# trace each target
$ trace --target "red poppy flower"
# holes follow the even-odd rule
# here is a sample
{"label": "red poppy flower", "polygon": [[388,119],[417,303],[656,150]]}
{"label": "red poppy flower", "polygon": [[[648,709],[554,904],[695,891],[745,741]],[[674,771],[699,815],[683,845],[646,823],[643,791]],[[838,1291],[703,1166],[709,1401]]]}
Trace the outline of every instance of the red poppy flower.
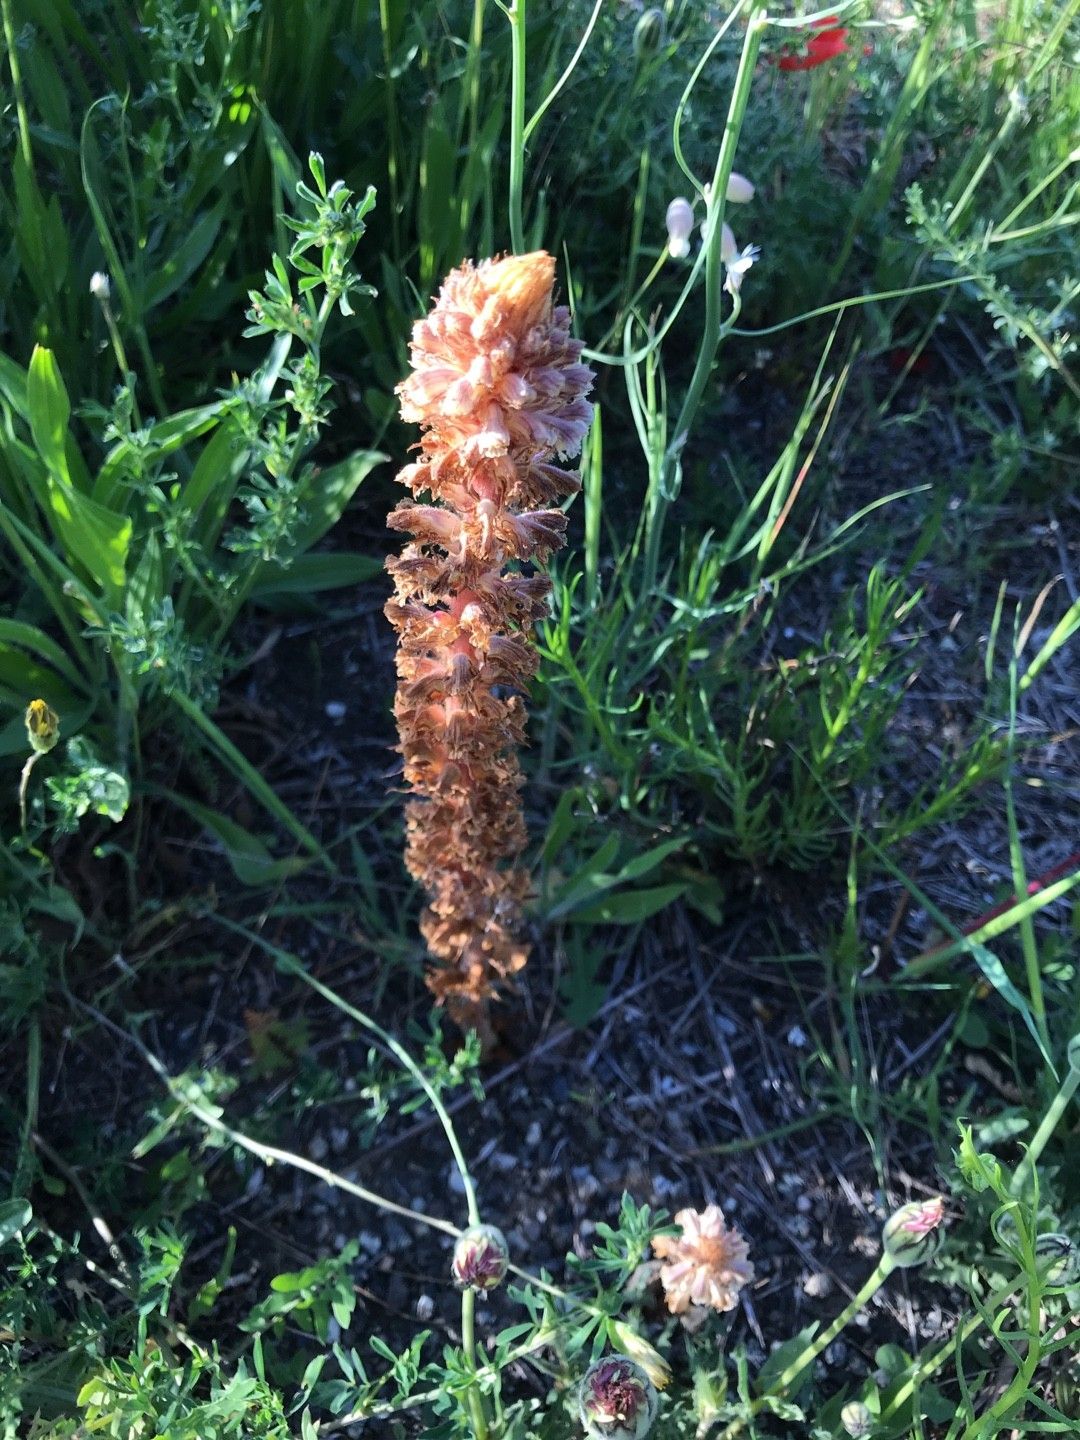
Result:
{"label": "red poppy flower", "polygon": [[848,30],[838,24],[838,16],[829,16],[813,22],[816,32],[806,42],[805,53],[790,53],[782,55],[775,61],[782,71],[800,71],[812,69],[844,53],[847,49]]}

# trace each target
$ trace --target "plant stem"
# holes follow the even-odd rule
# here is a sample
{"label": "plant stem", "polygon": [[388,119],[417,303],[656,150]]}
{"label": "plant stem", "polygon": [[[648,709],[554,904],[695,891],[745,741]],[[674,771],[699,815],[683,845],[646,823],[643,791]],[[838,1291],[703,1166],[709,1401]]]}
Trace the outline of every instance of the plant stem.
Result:
{"label": "plant stem", "polygon": [[869,1301],[885,1282],[896,1266],[887,1253],[883,1253],[881,1258],[862,1288],[845,1308],[781,1374],[771,1389],[773,1393],[783,1393],[798,1379],[809,1366],[828,1346],[853,1318]]}
{"label": "plant stem", "polygon": [[[665,496],[673,495],[682,452],[711,374],[723,333],[722,322],[723,273],[722,236],[727,187],[733,167],[736,150],[749,98],[763,30],[767,20],[760,0],[753,0],[724,131],[706,205],[705,274],[705,323],[691,380],[664,456],[661,489]],[[651,528],[646,563],[646,581],[650,590],[655,583],[663,525],[661,513]]]}
{"label": "plant stem", "polygon": [[487,1440],[488,1432],[487,1420],[482,1396],[475,1381],[476,1361],[475,1334],[475,1292],[468,1286],[461,1294],[462,1341],[464,1354],[474,1377],[467,1390],[467,1402],[472,1424],[475,1440]]}
{"label": "plant stem", "polygon": [[39,1018],[35,1015],[30,1018],[27,1048],[26,1110],[20,1140],[20,1147],[12,1184],[12,1196],[22,1199],[31,1152],[32,1138],[37,1125],[40,1083],[41,1059],[41,1035]]}
{"label": "plant stem", "polygon": [[1022,1197],[1036,1165],[1067,1107],[1080,1085],[1080,1068],[1070,1067],[1056,1095],[1051,1103],[1014,1174],[1010,1189],[1013,1196]]}
{"label": "plant stem", "polygon": [[470,1227],[482,1223],[474,1185],[451,1118],[438,1093],[407,1050],[373,1019],[346,1001],[333,990],[312,976],[297,957],[271,944],[245,927],[238,925],[222,916],[216,916],[220,923],[255,942],[272,954],[280,968],[300,979],[342,1012],[379,1038],[425,1092],[442,1126],[461,1178],[467,1206]]}
{"label": "plant stem", "polygon": [[28,787],[32,771],[40,756],[40,752],[34,751],[26,760],[21,773],[18,794],[20,817],[20,826],[21,834],[25,839],[27,826],[27,797]]}
{"label": "plant stem", "polygon": [[511,26],[512,65],[509,200],[509,222],[512,251],[517,254],[525,253],[523,218],[523,192],[525,129],[526,34],[526,0],[512,0],[506,12]]}
{"label": "plant stem", "polygon": [[34,164],[27,109],[23,87],[11,4],[11,0],[0,0],[0,8],[2,12],[3,28],[17,110],[20,147],[29,177],[34,179]]}

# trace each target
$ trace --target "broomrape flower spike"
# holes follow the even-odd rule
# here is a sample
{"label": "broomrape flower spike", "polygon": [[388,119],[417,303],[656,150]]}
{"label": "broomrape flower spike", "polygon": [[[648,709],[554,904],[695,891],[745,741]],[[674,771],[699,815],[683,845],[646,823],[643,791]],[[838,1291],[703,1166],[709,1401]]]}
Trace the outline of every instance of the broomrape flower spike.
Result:
{"label": "broomrape flower spike", "polygon": [[740,1291],[755,1275],[748,1257],[748,1244],[738,1230],[727,1226],[720,1206],[711,1203],[701,1213],[687,1208],[675,1214],[675,1222],[683,1231],[679,1237],[659,1235],[652,1242],[654,1254],[662,1261],[660,1277],[669,1311],[681,1315],[692,1305],[727,1312],[735,1309]]}
{"label": "broomrape flower spike", "polygon": [[657,1393],[645,1372],[631,1360],[608,1356],[592,1365],[583,1379],[579,1395],[579,1417],[586,1434],[593,1440],[641,1440],[650,1432],[656,1417],[658,1402]]}
{"label": "broomrape flower spike", "polygon": [[551,305],[555,260],[542,251],[463,265],[448,276],[430,314],[414,326],[411,345],[412,374],[398,387],[402,419],[421,425],[420,456],[397,477],[415,497],[396,506],[387,524],[412,536],[401,554],[386,563],[396,587],[385,613],[398,632],[396,715],[410,799],[406,813],[406,866],[430,897],[419,926],[437,965],[428,975],[428,985],[462,1028],[474,1027],[490,1042],[489,1001],[528,958],[519,931],[528,875],[514,864],[526,843],[517,748],[526,736],[522,695],[538,665],[530,633],[545,609],[551,582],[524,569],[563,545],[566,520],[556,503],[580,489],[580,479],[552,461],[578,453],[591,418],[591,370],[580,362],[582,343],[570,337],[568,309]]}

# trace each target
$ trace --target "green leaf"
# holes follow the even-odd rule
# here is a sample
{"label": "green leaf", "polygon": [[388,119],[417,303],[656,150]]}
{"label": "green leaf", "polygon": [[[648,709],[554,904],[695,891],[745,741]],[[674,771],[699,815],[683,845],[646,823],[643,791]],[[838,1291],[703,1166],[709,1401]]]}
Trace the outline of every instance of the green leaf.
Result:
{"label": "green leaf", "polygon": [[389,458],[378,451],[358,451],[344,460],[318,473],[313,479],[311,493],[305,499],[306,519],[296,528],[295,539],[298,554],[309,550],[336,524],[361,483],[374,468]]}
{"label": "green leaf", "polygon": [[599,900],[572,911],[567,917],[573,924],[631,924],[638,923],[656,914],[684,894],[687,888],[687,882],[676,882],[664,885],[608,895]]}
{"label": "green leaf", "polygon": [[22,622],[0,618],[0,642],[7,642],[27,650],[45,660],[76,688],[85,688],[86,682],[58,644],[36,627]]}
{"label": "green leaf", "polygon": [[305,594],[355,585],[381,575],[384,570],[382,562],[377,558],[353,552],[328,552],[301,556],[287,567],[272,565],[266,566],[252,592],[253,598],[269,599],[278,596]]}
{"label": "green leaf", "polygon": [[30,1223],[32,1216],[32,1208],[25,1199],[16,1198],[0,1203],[0,1246],[5,1245]]}
{"label": "green leaf", "polygon": [[231,869],[241,883],[255,887],[274,884],[304,869],[310,862],[301,856],[275,858],[263,842],[232,820],[216,811],[174,793],[169,793],[170,800],[213,834],[221,843]]}
{"label": "green leaf", "polygon": [[200,266],[213,245],[229,204],[223,199],[214,208],[197,219],[191,227],[183,241],[167,260],[156,269],[146,288],[145,301],[147,311],[158,305],[175,293]]}
{"label": "green leaf", "polygon": [[68,484],[50,480],[48,494],[53,529],[68,555],[77,560],[97,583],[115,607],[124,586],[126,559],[132,535],[132,523],[130,519],[100,505]]}
{"label": "green leaf", "polygon": [[31,357],[27,388],[27,403],[32,434],[39,454],[52,474],[66,481],[69,477],[66,455],[68,422],[70,415],[70,402],[52,352],[37,344]]}

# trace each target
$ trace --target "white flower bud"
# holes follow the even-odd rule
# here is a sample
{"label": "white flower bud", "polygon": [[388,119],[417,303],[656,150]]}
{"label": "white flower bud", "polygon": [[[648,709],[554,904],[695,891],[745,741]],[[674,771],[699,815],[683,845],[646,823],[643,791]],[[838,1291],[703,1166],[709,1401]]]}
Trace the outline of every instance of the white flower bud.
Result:
{"label": "white flower bud", "polygon": [[1035,1254],[1045,1284],[1055,1288],[1070,1288],[1080,1282],[1080,1252],[1068,1236],[1058,1231],[1037,1235],[1034,1246]]}
{"label": "white flower bud", "polygon": [[693,228],[693,211],[690,202],[680,196],[670,202],[667,208],[665,221],[668,235],[668,251],[672,257],[678,259],[685,258],[690,252],[689,238]]}
{"label": "white flower bud", "polygon": [[101,303],[105,303],[110,299],[111,285],[108,273],[97,271],[92,274],[89,287],[90,294]]}
{"label": "white flower bud", "polygon": [[729,178],[726,194],[726,198],[730,202],[741,204],[748,203],[755,197],[755,187],[751,181],[737,172],[732,172]]}
{"label": "white flower bud", "polygon": [[663,11],[658,7],[652,7],[642,14],[636,24],[633,35],[632,46],[635,57],[639,59],[647,59],[656,54],[667,43],[667,22]]}

